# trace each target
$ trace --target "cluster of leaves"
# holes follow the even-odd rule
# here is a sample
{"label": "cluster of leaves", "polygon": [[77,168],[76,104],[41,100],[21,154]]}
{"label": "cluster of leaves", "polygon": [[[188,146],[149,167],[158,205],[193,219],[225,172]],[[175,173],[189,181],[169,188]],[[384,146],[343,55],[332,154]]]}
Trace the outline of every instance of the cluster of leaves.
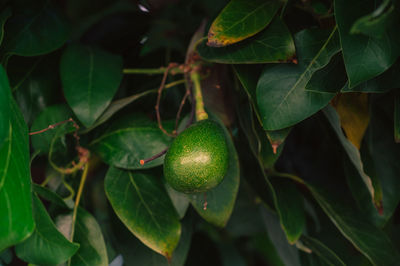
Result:
{"label": "cluster of leaves", "polygon": [[[398,0],[304,0],[159,1],[97,0],[36,1],[14,0],[2,2],[0,14],[0,257],[0,266],[22,261],[40,265],[108,265],[112,260],[115,265],[324,265],[397,265],[400,260],[399,181],[400,168],[396,159],[400,152],[400,97],[396,89],[400,87],[400,34],[396,29],[400,19]],[[173,138],[160,131],[154,107],[164,68],[171,62],[188,63],[195,53],[200,56],[203,68],[201,84],[205,105],[211,117],[224,127],[229,150],[228,171],[222,183],[204,194],[182,194],[169,187],[162,175],[163,156],[141,165],[140,160],[149,158],[168,148]],[[164,127],[171,133],[175,125],[176,113],[190,83],[180,72],[168,75],[160,109]],[[75,164],[81,155],[75,148],[89,150],[82,172]],[[184,128],[193,109],[187,103],[184,107],[179,132]]]}

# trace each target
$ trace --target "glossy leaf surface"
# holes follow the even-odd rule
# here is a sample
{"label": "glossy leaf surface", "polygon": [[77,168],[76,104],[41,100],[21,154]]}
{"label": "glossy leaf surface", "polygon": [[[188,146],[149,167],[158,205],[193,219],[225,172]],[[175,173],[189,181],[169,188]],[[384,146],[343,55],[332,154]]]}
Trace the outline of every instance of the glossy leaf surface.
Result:
{"label": "glossy leaf surface", "polygon": [[110,103],[119,86],[122,79],[122,57],[111,54],[100,49],[88,46],[72,45],[65,50],[62,56],[60,70],[64,93],[67,101],[76,115],[83,124],[87,127],[91,126],[100,116]]}
{"label": "glossy leaf surface", "polygon": [[106,247],[102,233],[99,225],[94,217],[84,209],[80,208],[77,214],[77,220],[75,226],[74,242],[79,243],[80,246],[78,251],[76,253],[71,259],[71,265],[94,265],[105,266],[109,265]]}
{"label": "glossy leaf surface", "polygon": [[54,9],[47,3],[41,8],[32,12],[19,12],[8,21],[5,28],[5,34],[2,51],[7,54],[14,54],[22,56],[35,56],[51,52],[61,47],[66,41],[69,35],[69,29],[66,20]]}
{"label": "glossy leaf surface", "polygon": [[257,33],[269,24],[278,10],[281,4],[278,0],[270,0],[266,1],[262,0],[255,0],[251,1],[241,0],[231,0],[225,7],[214,21],[211,26],[208,33],[208,41],[206,45],[218,47],[224,46],[236,43]]}
{"label": "glossy leaf surface", "polygon": [[305,30],[298,33],[295,37],[295,41],[297,49],[297,54],[299,61],[299,65],[287,64],[289,65],[266,66],[262,73],[257,85],[257,101],[264,129],[269,130],[276,130],[285,128],[293,125],[305,119],[324,107],[334,95],[327,93],[317,93],[304,90],[306,85],[314,73],[329,63],[330,59],[340,50],[338,35],[335,27],[332,32],[317,30]]}
{"label": "glossy leaf surface", "polygon": [[275,204],[280,220],[281,225],[285,233],[289,243],[292,244],[298,240],[302,234],[305,226],[305,217],[302,196],[294,184],[290,180],[282,178],[276,177],[271,177],[270,181],[274,189],[275,195]]}
{"label": "glossy leaf surface", "polygon": [[[7,108],[5,117],[1,113],[1,126],[8,124],[6,135],[0,149],[0,247],[0,251],[6,248],[24,240],[31,234],[34,228],[34,223],[32,211],[31,184],[29,165],[29,153],[28,130],[21,113],[11,96],[9,83],[4,69],[0,66],[0,92],[1,96],[7,97],[6,105],[0,108]],[[1,130],[6,130],[2,127]]]}
{"label": "glossy leaf surface", "polygon": [[345,0],[335,0],[334,4],[335,16],[339,30],[345,65],[349,81],[349,87],[351,88],[358,85],[363,82],[375,77],[388,69],[396,60],[400,53],[400,41],[399,37],[396,33],[395,27],[388,27],[380,39],[360,34],[351,34],[350,31],[352,26],[356,19],[371,12],[374,7],[374,1],[370,0],[366,1],[361,1],[353,0],[349,1]]}
{"label": "glossy leaf surface", "polygon": [[149,158],[168,147],[171,140],[171,138],[165,135],[158,127],[157,123],[150,120],[143,115],[139,114],[133,114],[128,117],[124,117],[113,123],[109,129],[102,135],[91,143],[91,145],[96,153],[107,163],[121,168],[132,169],[141,169],[150,168],[162,164],[164,156],[140,166],[140,160]]}
{"label": "glossy leaf surface", "polygon": [[36,226],[32,235],[22,243],[16,246],[16,253],[19,258],[27,262],[42,265],[51,265],[63,263],[69,259],[79,249],[79,244],[72,243],[68,240],[60,233],[51,219],[44,206],[35,193],[33,196],[33,209]]}
{"label": "glossy leaf surface", "polygon": [[210,47],[206,45],[206,41],[201,42],[197,48],[197,51],[204,60],[212,62],[228,64],[254,64],[259,63],[282,62],[290,61],[290,60],[295,54],[295,49],[292,37],[286,25],[277,17],[268,27],[256,35],[242,42],[225,47]]}
{"label": "glossy leaf surface", "polygon": [[168,258],[170,258],[178,244],[181,233],[181,227],[178,216],[161,181],[155,177],[138,172],[125,171],[111,166],[105,178],[105,186],[106,194],[116,214],[129,230],[146,245],[150,248]]}

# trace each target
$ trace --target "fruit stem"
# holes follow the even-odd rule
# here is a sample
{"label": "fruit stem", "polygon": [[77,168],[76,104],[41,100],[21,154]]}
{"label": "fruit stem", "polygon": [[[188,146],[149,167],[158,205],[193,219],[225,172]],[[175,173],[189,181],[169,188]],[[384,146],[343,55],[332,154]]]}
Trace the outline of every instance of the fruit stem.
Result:
{"label": "fruit stem", "polygon": [[200,79],[201,80],[200,74],[196,71],[192,71],[190,75],[191,79],[193,83],[194,93],[196,112],[196,120],[199,121],[203,120],[208,119],[208,115],[205,110],[204,107],[203,97],[202,95]]}

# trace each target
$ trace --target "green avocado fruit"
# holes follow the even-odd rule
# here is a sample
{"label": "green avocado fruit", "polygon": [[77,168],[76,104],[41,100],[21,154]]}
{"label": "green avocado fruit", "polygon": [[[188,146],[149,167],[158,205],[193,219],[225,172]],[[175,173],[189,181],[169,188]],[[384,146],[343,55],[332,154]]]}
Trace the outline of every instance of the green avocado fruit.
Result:
{"label": "green avocado fruit", "polygon": [[166,154],[164,162],[164,173],[167,183],[173,188],[178,191],[186,193],[194,193],[205,192],[218,185],[223,179],[227,171],[228,165],[228,149],[223,129],[219,124],[211,120],[206,119],[193,124],[176,137]]}

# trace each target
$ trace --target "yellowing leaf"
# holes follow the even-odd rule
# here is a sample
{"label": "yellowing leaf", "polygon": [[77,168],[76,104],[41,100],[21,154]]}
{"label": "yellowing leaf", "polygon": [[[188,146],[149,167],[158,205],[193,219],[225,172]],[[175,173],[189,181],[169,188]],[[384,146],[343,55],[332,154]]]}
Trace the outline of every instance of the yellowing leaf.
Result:
{"label": "yellowing leaf", "polygon": [[281,2],[277,0],[231,0],[221,12],[211,25],[208,34],[208,40],[207,45],[214,47],[220,47],[236,43],[256,34],[268,25],[272,20],[277,11],[281,5]]}
{"label": "yellowing leaf", "polygon": [[342,129],[343,129],[346,135],[348,140],[355,146],[360,150],[361,142],[369,123],[368,100],[368,94],[362,93],[347,93],[345,94],[340,94],[334,102],[334,106],[339,115]]}

